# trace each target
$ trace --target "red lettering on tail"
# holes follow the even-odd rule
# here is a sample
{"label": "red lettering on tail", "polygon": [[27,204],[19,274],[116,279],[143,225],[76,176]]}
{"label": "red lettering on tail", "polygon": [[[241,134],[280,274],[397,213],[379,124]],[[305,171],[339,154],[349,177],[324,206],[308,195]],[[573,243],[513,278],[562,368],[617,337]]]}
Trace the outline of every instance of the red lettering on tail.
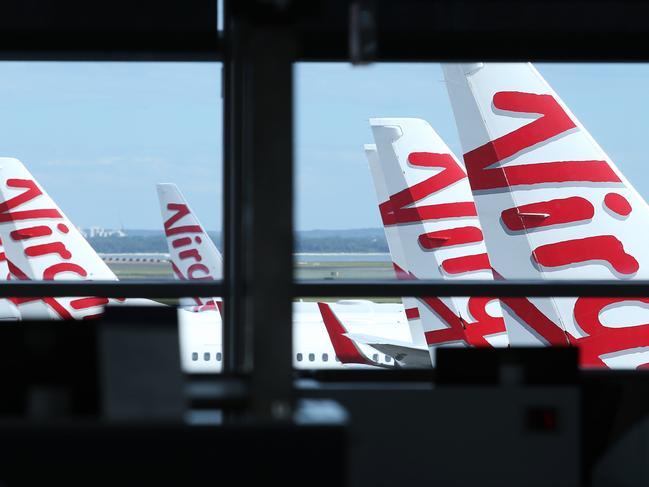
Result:
{"label": "red lettering on tail", "polygon": [[570,342],[567,334],[560,326],[555,323],[542,312],[527,298],[511,298],[501,297],[500,301],[505,305],[526,325],[549,345],[556,346],[567,346]]}
{"label": "red lettering on tail", "polygon": [[189,249],[191,250],[186,250],[182,251],[179,253],[179,257],[181,260],[185,260],[189,258],[191,258],[199,262],[203,259],[202,258],[197,249]]}
{"label": "red lettering on tail", "polygon": [[43,226],[36,226],[22,229],[18,229],[10,232],[10,237],[15,241],[23,240],[33,238],[44,236],[48,236],[52,234],[52,231],[50,227],[41,225]]}
{"label": "red lettering on tail", "polygon": [[568,197],[570,198],[557,199],[524,205],[507,209],[501,213],[501,218],[504,225],[511,231],[519,231],[532,228],[546,227],[553,225],[576,222],[592,219],[594,215],[594,207],[589,201],[581,197]]}
{"label": "red lettering on tail", "polygon": [[459,217],[477,216],[474,202],[459,202],[409,207],[428,196],[437,192],[466,177],[463,171],[450,154],[443,154],[420,152],[414,152],[409,155],[408,160],[414,166],[434,168],[442,168],[443,170],[435,175],[423,181],[390,196],[390,200],[379,205],[383,222],[386,226],[398,224]]}
{"label": "red lettering on tail", "polygon": [[43,280],[53,280],[58,274],[66,272],[70,272],[78,275],[81,277],[87,277],[87,273],[83,267],[73,263],[63,262],[65,263],[58,263],[50,266],[44,270],[43,275]]}
{"label": "red lettering on tail", "polygon": [[414,307],[410,308],[406,308],[405,311],[406,316],[408,320],[410,320],[419,319],[420,317],[419,309],[417,307]]}
{"label": "red lettering on tail", "polygon": [[429,250],[451,246],[461,245],[469,243],[480,242],[484,239],[482,232],[479,228],[472,226],[465,226],[426,233],[419,236],[418,240],[420,244],[424,249]]}
{"label": "red lettering on tail", "polygon": [[479,346],[491,346],[484,337],[500,333],[505,333],[506,329],[503,317],[494,317],[488,314],[486,309],[488,304],[496,298],[486,297],[470,297],[468,303],[469,312],[475,321],[467,324],[465,331],[469,344]]}
{"label": "red lettering on tail", "polygon": [[70,301],[70,305],[76,310],[89,308],[98,306],[102,306],[108,304],[109,300],[107,298],[93,297],[88,297],[84,298],[77,299]]}
{"label": "red lettering on tail", "polygon": [[[72,315],[56,298],[50,297],[44,298],[9,298],[13,303],[17,305],[24,303],[36,301],[41,301],[46,304],[56,312],[61,319],[68,320],[74,319]],[[10,273],[9,276],[13,275],[20,280],[30,280],[29,276],[8,259],[7,262]],[[73,264],[65,263],[64,265],[75,265]]]}
{"label": "red lettering on tail", "polygon": [[[203,264],[195,264],[191,265],[188,269],[188,280],[213,280],[213,277],[210,275],[209,268]],[[196,275],[198,273],[202,273],[205,275],[200,277]]]}
{"label": "red lettering on tail", "polygon": [[36,257],[51,254],[58,254],[62,258],[67,260],[73,257],[71,253],[62,242],[52,242],[49,243],[27,247],[24,250],[25,255],[29,257]]}
{"label": "red lettering on tail", "polygon": [[172,241],[172,246],[175,248],[186,246],[192,243],[192,241],[190,237],[184,237]]}
{"label": "red lettering on tail", "polygon": [[494,108],[516,113],[524,113],[541,114],[539,118],[505,135],[491,141],[465,154],[464,158],[473,191],[480,190],[546,183],[571,182],[620,182],[619,178],[606,161],[598,160],[576,161],[559,161],[490,168],[494,164],[576,127],[574,123],[551,95],[516,92],[497,92],[493,98]]}
{"label": "red lettering on tail", "polygon": [[428,297],[426,298],[418,298],[423,302],[439,316],[448,327],[443,329],[425,331],[424,336],[428,345],[437,345],[461,341],[468,344],[469,340],[465,332],[465,322],[448,308],[438,297]]}
{"label": "red lettering on tail", "polygon": [[631,213],[632,209],[631,205],[625,197],[617,193],[608,193],[604,199],[604,204],[607,208],[615,213],[620,216],[626,217]]}
{"label": "red lettering on tail", "polygon": [[27,190],[20,194],[0,203],[0,223],[5,222],[41,218],[61,218],[62,216],[58,210],[54,209],[41,209],[18,211],[10,211],[42,195],[42,191],[37,186],[34,180],[16,179],[8,179],[6,183],[9,188],[22,188]]}
{"label": "red lettering on tail", "polygon": [[441,268],[448,274],[452,274],[452,275],[483,270],[490,270],[491,266],[487,252],[482,254],[469,255],[446,259],[442,263]]}
{"label": "red lettering on tail", "polygon": [[173,228],[173,225],[184,217],[190,214],[188,207],[184,204],[172,203],[167,204],[167,209],[176,212],[168,220],[164,222],[165,235],[168,237],[174,235],[182,233],[203,233],[199,225],[193,225],[181,226]]}
{"label": "red lettering on tail", "polygon": [[470,323],[453,313],[443,301],[438,297],[419,298],[427,305],[447,324],[449,328],[428,331],[424,334],[428,345],[436,345],[458,341],[462,341],[471,346],[491,346],[485,336],[506,332],[503,317],[491,317],[486,311],[486,304],[494,298],[481,298],[473,297],[469,299],[469,311],[476,321]]}
{"label": "red lettering on tail", "polygon": [[[443,322],[448,328],[426,331],[424,333],[426,341],[429,346],[461,341],[472,346],[491,346],[485,337],[489,335],[506,332],[506,328],[503,317],[492,317],[486,311],[486,306],[493,298],[470,297],[468,305],[470,314],[477,321],[469,323],[456,314],[438,297],[415,298],[429,307]],[[413,280],[418,279],[413,274],[403,269],[395,263],[392,263],[398,278],[406,280]]]}
{"label": "red lettering on tail", "polygon": [[638,271],[639,265],[636,259],[631,255],[625,252],[622,242],[612,235],[603,235],[559,242],[538,247],[533,252],[533,258],[537,263],[546,267],[559,267],[571,264],[593,261],[606,261],[619,273],[629,275]]}
{"label": "red lettering on tail", "polygon": [[[519,319],[544,340],[548,345],[559,346],[567,346],[569,342],[568,336],[561,326],[555,323],[542,312],[527,298],[518,298],[500,297],[501,303],[506,305]],[[495,280],[501,281],[506,280],[496,269],[491,269]]]}
{"label": "red lettering on tail", "polygon": [[574,310],[575,320],[579,326],[588,336],[576,339],[571,337],[572,344],[580,347],[580,363],[585,366],[606,366],[600,357],[606,354],[642,347],[649,347],[649,324],[617,328],[607,327],[602,324],[599,317],[600,312],[609,305],[626,302],[634,302],[649,303],[649,298],[587,298],[581,297],[576,300]]}

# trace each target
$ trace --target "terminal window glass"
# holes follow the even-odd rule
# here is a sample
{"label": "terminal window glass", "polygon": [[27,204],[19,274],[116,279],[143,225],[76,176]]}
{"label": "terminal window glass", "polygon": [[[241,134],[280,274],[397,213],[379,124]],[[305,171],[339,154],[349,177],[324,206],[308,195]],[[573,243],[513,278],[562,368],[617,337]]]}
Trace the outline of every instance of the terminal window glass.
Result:
{"label": "terminal window glass", "polygon": [[[645,96],[649,64],[491,63],[378,63],[360,67],[344,63],[302,63],[295,66],[295,247],[294,274],[297,279],[494,279],[494,271],[505,279],[548,280],[649,279],[649,254],[642,238],[648,219],[649,175],[644,161],[649,97]],[[649,352],[637,353],[643,342],[639,325],[649,323],[649,307],[641,300],[594,301],[582,298],[526,300],[525,309],[502,306],[500,300],[476,298],[370,298],[362,300],[328,298],[326,313],[316,299],[296,303],[294,323],[297,338],[308,333],[307,328],[325,340],[336,334],[351,339],[360,355],[375,363],[379,356],[371,341],[410,347],[421,351],[400,356],[425,360],[426,352],[447,344],[477,346],[525,346],[574,343],[581,348],[582,367],[635,368],[649,364]],[[624,344],[614,338],[621,330],[639,338]],[[433,352],[425,365],[418,359],[418,366],[433,366]]]}

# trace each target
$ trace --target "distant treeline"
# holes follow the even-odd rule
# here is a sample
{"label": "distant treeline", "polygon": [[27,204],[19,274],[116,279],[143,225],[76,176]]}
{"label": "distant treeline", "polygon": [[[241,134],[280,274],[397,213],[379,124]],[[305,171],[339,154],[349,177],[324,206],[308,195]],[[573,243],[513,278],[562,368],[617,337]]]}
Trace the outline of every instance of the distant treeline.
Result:
{"label": "distant treeline", "polygon": [[[352,230],[317,230],[296,232],[295,252],[359,252],[388,252],[387,243],[382,229],[354,229]],[[89,242],[96,251],[102,253],[164,253],[168,252],[166,241],[162,232],[144,231],[126,231],[127,235],[123,237],[102,237],[88,238]],[[209,232],[210,236],[220,250],[221,248],[221,234],[216,232]]]}
{"label": "distant treeline", "polygon": [[321,252],[344,252],[353,253],[376,252],[388,252],[387,242],[384,237],[380,239],[376,238],[358,237],[327,237],[305,238],[297,236],[295,246],[295,251],[308,253],[312,252],[316,253]]}
{"label": "distant treeline", "polygon": [[158,236],[149,236],[101,237],[103,238],[96,237],[87,239],[96,252],[103,253],[168,253],[168,248],[164,237],[162,234]]}

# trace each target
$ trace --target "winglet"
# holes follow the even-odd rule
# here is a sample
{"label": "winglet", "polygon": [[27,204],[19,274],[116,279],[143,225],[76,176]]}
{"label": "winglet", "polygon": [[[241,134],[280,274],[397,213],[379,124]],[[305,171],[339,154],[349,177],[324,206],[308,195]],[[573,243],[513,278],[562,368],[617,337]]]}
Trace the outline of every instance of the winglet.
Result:
{"label": "winglet", "polygon": [[337,317],[331,308],[327,303],[318,302],[318,306],[333,347],[337,356],[342,363],[347,364],[360,364],[371,365],[374,363],[362,353],[353,340],[346,336],[347,331],[344,326]]}

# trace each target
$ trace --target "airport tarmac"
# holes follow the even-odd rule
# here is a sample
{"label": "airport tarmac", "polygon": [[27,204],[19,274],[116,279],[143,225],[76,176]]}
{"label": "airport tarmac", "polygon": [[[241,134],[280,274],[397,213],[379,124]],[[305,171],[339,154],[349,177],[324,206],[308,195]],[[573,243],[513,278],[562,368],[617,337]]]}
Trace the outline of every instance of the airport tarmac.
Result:
{"label": "airport tarmac", "polygon": [[[311,261],[309,262],[296,262],[294,269],[297,279],[330,279],[334,280],[357,279],[394,279],[395,275],[390,262],[383,261]],[[174,279],[169,263],[165,262],[106,262],[120,280],[149,279]],[[375,299],[376,301],[389,302],[399,301],[397,298],[388,298],[384,299]],[[314,300],[319,298],[309,298]]]}
{"label": "airport tarmac", "polygon": [[[296,279],[390,279],[395,277],[394,272],[389,262],[345,261],[316,261],[312,262],[297,262],[295,266]],[[173,279],[173,275],[169,264],[165,262],[106,262],[112,271],[122,280],[141,279]]]}

